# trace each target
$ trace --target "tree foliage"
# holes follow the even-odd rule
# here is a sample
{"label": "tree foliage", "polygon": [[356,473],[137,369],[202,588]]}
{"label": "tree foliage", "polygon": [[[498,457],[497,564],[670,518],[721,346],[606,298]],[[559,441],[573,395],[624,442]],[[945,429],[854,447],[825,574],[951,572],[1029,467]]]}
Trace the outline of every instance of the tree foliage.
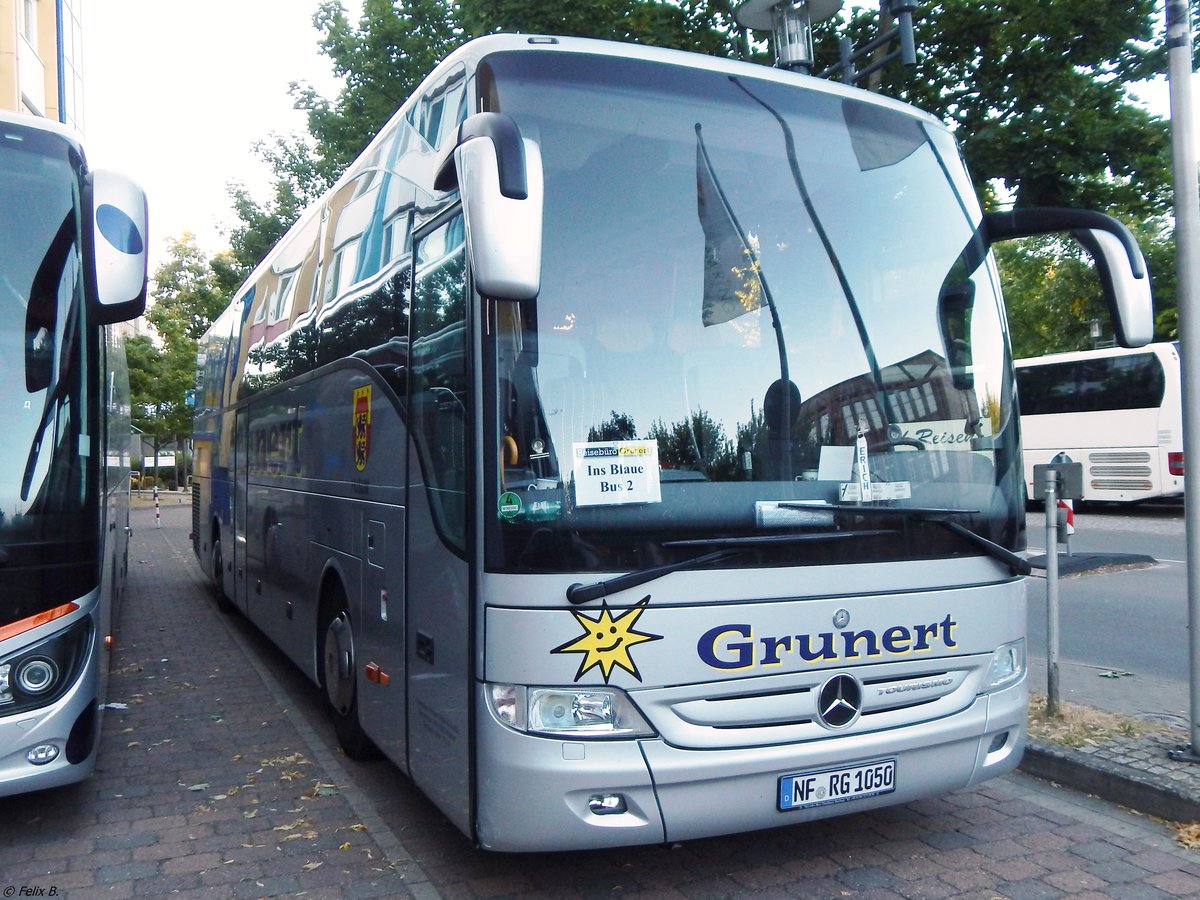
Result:
{"label": "tree foliage", "polygon": [[570,4],[552,0],[460,0],[458,18],[463,34],[472,36],[500,32],[530,33],[588,37],[693,51],[711,55],[736,57],[747,55],[749,46],[748,32],[734,21],[733,9],[738,3],[727,0],[683,0],[679,2],[660,2],[656,0],[598,0],[585,4]]}
{"label": "tree foliage", "polygon": [[151,305],[146,317],[160,338],[159,344],[141,334],[126,341],[132,402],[133,425],[159,442],[191,433],[191,409],[187,401],[188,392],[194,385],[198,340],[230,300],[232,283],[238,268],[230,252],[208,259],[198,247],[192,234],[168,241],[168,257],[154,272],[151,291]]}
{"label": "tree foliage", "polygon": [[[1073,206],[1126,213],[1136,218],[1167,211],[1170,164],[1167,125],[1132,102],[1127,86],[1151,76],[1164,65],[1154,33],[1156,0],[1096,4],[1093,0],[941,0],[920,6],[916,22],[918,63],[914,73],[895,66],[883,72],[882,89],[934,114],[954,127],[972,173],[983,182],[1000,181],[1017,206]],[[834,62],[837,53],[826,30],[817,50],[822,62]],[[870,29],[862,13],[853,28],[861,40]]]}
{"label": "tree foliage", "polygon": [[[1131,100],[1127,87],[1166,67],[1154,0],[1098,4],[1084,0],[937,0],[919,5],[917,16],[918,65],[913,72],[894,65],[874,79],[874,85],[947,121],[955,131],[986,205],[1073,206],[1113,213],[1152,238],[1151,259],[1164,328],[1175,318],[1161,278],[1174,279],[1169,265],[1170,233],[1163,225],[1170,206],[1170,163],[1167,125]],[[321,49],[345,84],[336,98],[327,100],[306,84],[292,84],[297,105],[308,109],[308,135],[261,142],[256,149],[275,175],[271,195],[260,201],[239,185],[230,190],[241,225],[231,235],[236,265],[245,271],[258,262],[303,209],[336,179],[441,58],[469,37],[500,31],[578,35],[693,50],[714,55],[762,59],[763,33],[749,34],[734,22],[735,0],[597,0],[583,5],[555,0],[364,0],[358,22],[352,22],[339,0],[322,0],[313,16]],[[1000,252],[1007,269],[1015,341],[1042,316],[1082,309],[1090,315],[1099,299],[1066,303],[1068,275],[1084,263],[1060,242]],[[876,34],[876,4],[844,14],[838,27],[860,46]],[[818,71],[837,60],[836,36],[831,22],[816,27]],[[1040,346],[1055,333],[1050,320],[1029,333],[1030,346]],[[1060,333],[1074,335],[1087,324],[1074,321]]]}

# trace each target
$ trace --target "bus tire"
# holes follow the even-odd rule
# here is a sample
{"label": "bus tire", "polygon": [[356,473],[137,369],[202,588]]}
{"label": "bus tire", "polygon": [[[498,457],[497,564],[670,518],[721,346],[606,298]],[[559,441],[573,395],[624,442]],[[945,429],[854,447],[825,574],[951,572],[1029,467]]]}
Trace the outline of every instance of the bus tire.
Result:
{"label": "bus tire", "polygon": [[340,746],[347,757],[356,760],[375,759],[380,753],[362,728],[358,714],[356,671],[353,630],[344,591],[339,584],[332,589],[321,634],[322,684],[334,727]]}
{"label": "bus tire", "polygon": [[217,606],[220,611],[228,613],[233,611],[234,605],[225,592],[223,582],[223,556],[221,543],[218,537],[213,543],[210,559],[210,572],[215,591]]}

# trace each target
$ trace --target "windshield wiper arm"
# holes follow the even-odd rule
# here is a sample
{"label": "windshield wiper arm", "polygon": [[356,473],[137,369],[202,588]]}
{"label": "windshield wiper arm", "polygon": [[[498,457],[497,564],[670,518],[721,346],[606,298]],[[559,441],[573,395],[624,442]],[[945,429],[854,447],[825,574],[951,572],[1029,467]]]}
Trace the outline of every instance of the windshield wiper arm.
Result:
{"label": "windshield wiper arm", "polygon": [[574,604],[584,603],[618,591],[646,583],[676,571],[700,567],[737,554],[748,547],[820,541],[829,541],[895,533],[895,529],[876,529],[851,532],[833,532],[715,537],[664,542],[663,547],[691,547],[722,546],[726,548],[689,559],[636,571],[588,585],[577,583],[571,585],[566,592],[567,600]]}
{"label": "windshield wiper arm", "polygon": [[893,534],[897,533],[895,529],[871,529],[867,530],[834,532],[814,532],[790,534],[715,537],[664,542],[662,546],[760,546],[834,540]]}
{"label": "windshield wiper arm", "polygon": [[820,511],[890,515],[914,518],[935,519],[940,516],[979,514],[980,510],[959,508],[918,507],[911,506],[899,507],[876,506],[869,503],[830,503],[799,501],[779,501],[779,507]]}
{"label": "windshield wiper arm", "polygon": [[945,519],[935,519],[936,524],[960,536],[994,558],[1010,567],[1017,575],[1029,575],[1032,570],[1031,564],[1024,558],[1014,553],[958,523]]}
{"label": "windshield wiper arm", "polygon": [[566,599],[573,604],[581,604],[610,594],[646,583],[674,572],[703,566],[739,553],[739,549],[724,549],[681,561],[634,571],[605,581],[598,581],[588,585],[577,583],[570,585],[566,591]]}
{"label": "windshield wiper arm", "polygon": [[1008,566],[1018,575],[1029,575],[1032,569],[1028,560],[958,523],[951,520],[951,516],[978,514],[981,510],[969,509],[918,507],[887,507],[864,504],[780,502],[781,507],[927,519],[963,538],[988,555]]}

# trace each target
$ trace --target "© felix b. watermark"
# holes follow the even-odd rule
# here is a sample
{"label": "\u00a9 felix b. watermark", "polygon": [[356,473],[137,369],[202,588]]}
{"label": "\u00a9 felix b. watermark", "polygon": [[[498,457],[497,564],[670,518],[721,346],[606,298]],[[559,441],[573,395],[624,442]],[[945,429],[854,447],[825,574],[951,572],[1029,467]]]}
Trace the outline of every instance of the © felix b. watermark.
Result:
{"label": "\u00a9 felix b. watermark", "polygon": [[33,885],[9,885],[4,886],[0,893],[4,898],[27,897],[55,897],[62,896],[57,886]]}

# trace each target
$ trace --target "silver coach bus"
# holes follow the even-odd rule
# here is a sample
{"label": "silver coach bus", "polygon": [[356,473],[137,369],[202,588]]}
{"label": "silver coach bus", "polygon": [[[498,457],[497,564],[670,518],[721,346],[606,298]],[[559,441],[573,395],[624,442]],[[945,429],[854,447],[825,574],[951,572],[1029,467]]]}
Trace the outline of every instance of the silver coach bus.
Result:
{"label": "silver coach bus", "polygon": [[94,770],[117,609],[127,569],[128,511],[131,437],[129,395],[122,336],[111,324],[140,316],[146,300],[146,203],[141,190],[122,176],[89,168],[78,135],[57,123],[31,116],[0,112],[0,394],[0,607],[0,796],[82,780]]}
{"label": "silver coach bus", "polygon": [[439,65],[341,179],[265,259],[204,339],[199,362],[194,548],[222,603],[242,611],[322,688],[348,755],[385,754],[481,847],[511,852],[679,841],[860,811],[963,787],[1014,769],[1022,753],[1026,713],[1024,499],[1013,369],[990,241],[1072,228],[1094,247],[1129,342],[1148,340],[1149,294],[1140,253],[1124,228],[1105,216],[1052,210],[983,215],[951,134],[930,116],[873,94],[766,67],[627,45],[554,37],[490,36],[466,44]]}

